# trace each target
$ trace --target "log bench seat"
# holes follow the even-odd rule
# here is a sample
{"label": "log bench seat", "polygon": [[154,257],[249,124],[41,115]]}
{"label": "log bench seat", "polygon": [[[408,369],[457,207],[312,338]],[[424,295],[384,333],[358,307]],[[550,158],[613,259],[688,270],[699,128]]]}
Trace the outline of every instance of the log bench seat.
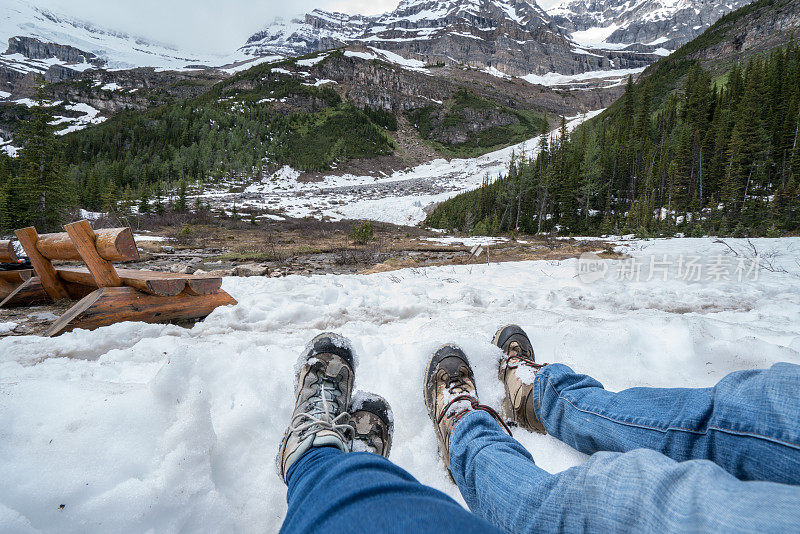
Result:
{"label": "log bench seat", "polygon": [[[222,278],[196,275],[179,274],[166,272],[125,269],[117,268],[116,272],[125,286],[131,287],[152,295],[161,296],[175,296],[185,291],[191,295],[211,294],[221,288]],[[89,269],[84,267],[56,267],[56,271],[62,280],[94,287],[99,287]]]}
{"label": "log bench seat", "polygon": [[[237,304],[236,300],[221,289],[222,279],[217,277],[120,268],[115,268],[112,262],[135,261],[140,259],[131,228],[93,229],[88,221],[82,220],[65,225],[66,232],[39,235],[33,227],[18,230],[16,234],[33,267],[33,271],[8,271],[9,284],[17,284],[14,288],[7,286],[4,278],[0,275],[0,307],[32,305],[41,301],[67,299],[80,300],[52,325],[46,335],[53,336],[78,328],[93,329],[123,321],[162,322],[176,320],[203,318],[220,306]],[[86,267],[52,265],[54,260],[67,261],[82,261]],[[13,247],[0,242],[0,260],[7,249],[13,253]],[[10,290],[5,294],[1,294],[4,288]]]}

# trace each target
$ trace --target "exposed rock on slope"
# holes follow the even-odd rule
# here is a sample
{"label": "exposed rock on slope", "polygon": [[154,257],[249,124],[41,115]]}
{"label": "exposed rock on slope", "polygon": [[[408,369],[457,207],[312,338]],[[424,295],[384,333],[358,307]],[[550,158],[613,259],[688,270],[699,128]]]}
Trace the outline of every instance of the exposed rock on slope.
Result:
{"label": "exposed rock on slope", "polygon": [[598,42],[604,40],[609,43],[642,43],[674,50],[683,44],[698,36],[723,15],[747,4],[752,0],[727,0],[723,2],[716,0],[567,0],[547,11],[553,20],[568,33],[584,32],[583,39]]}
{"label": "exposed rock on slope", "polygon": [[393,12],[371,17],[333,13],[316,10],[305,16],[304,21],[279,22],[252,36],[241,50],[250,54],[279,54],[297,55],[348,44],[360,44],[394,52],[406,58],[413,58],[429,64],[462,64],[483,68],[492,68],[511,75],[541,74],[552,72],[571,74],[603,69],[643,67],[656,59],[652,54],[615,50],[587,50],[578,48],[536,4],[521,0],[403,0]]}

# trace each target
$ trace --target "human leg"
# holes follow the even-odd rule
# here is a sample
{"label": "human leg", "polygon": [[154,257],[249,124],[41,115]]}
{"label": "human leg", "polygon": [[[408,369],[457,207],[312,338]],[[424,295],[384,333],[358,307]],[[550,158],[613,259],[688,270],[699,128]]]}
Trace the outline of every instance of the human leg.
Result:
{"label": "human leg", "polygon": [[[281,532],[464,532],[468,533],[499,532],[494,527],[470,513],[445,494],[421,484],[409,474],[386,459],[391,446],[392,420],[391,411],[383,398],[372,394],[352,395],[354,376],[354,359],[346,340],[334,334],[322,334],[313,340],[308,351],[301,357],[294,413],[279,450],[278,465],[281,476],[288,486],[287,497],[289,508]],[[359,443],[359,449],[367,452],[352,453],[353,443]]]}
{"label": "human leg", "polygon": [[535,411],[550,434],[580,451],[589,454],[599,451],[627,451],[639,448],[654,449],[679,462],[692,459],[708,459],[719,465],[734,476],[743,480],[761,480],[800,485],[800,384],[800,366],[782,363],[765,370],[739,371],[728,375],[712,388],[634,388],[615,393],[606,391],[597,380],[576,373],[566,366],[557,364],[545,366],[536,376],[533,387]]}
{"label": "human leg", "polygon": [[343,453],[334,447],[312,448],[289,469],[287,500],[289,507],[281,532],[285,533],[318,532],[378,533],[382,532],[479,533],[500,532],[497,528],[466,510],[444,493],[421,484],[411,475],[382,456],[365,452]]}
{"label": "human leg", "polygon": [[738,480],[713,463],[701,460],[678,463],[655,451],[640,449],[625,453],[596,453],[584,464],[553,475],[536,466],[529,452],[505,432],[489,414],[475,409],[461,418],[454,427],[450,438],[449,465],[453,477],[470,509],[479,516],[508,532],[685,532],[690,531],[747,532],[783,532],[795,530],[800,521],[800,488],[771,482],[745,482]]}
{"label": "human leg", "polygon": [[694,459],[707,459],[713,461],[738,478],[745,480],[763,480],[800,485],[800,370],[800,366],[782,363],[765,370],[742,371],[730,374],[712,388],[633,388],[617,393],[609,392],[595,379],[575,372],[564,364],[536,364],[531,343],[522,329],[514,324],[499,330],[494,341],[506,354],[500,365],[500,378],[505,384],[509,405],[508,415],[522,426],[534,430],[543,430],[587,455],[600,451],[624,452],[639,448],[654,449],[679,462]]}

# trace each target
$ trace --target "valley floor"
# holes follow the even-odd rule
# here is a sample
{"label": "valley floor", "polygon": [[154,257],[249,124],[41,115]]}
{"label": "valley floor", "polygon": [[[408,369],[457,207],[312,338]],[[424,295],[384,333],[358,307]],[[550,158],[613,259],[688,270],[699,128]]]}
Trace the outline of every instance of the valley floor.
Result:
{"label": "valley floor", "polygon": [[[588,260],[566,259],[416,268],[376,274],[225,278],[223,287],[239,301],[238,306],[220,309],[190,329],[171,325],[119,324],[92,332],[77,331],[54,339],[26,336],[0,338],[0,530],[10,532],[208,531],[276,532],[286,511],[285,488],[275,471],[274,457],[292,410],[295,362],[309,338],[326,329],[349,336],[359,356],[355,387],[384,395],[394,408],[396,425],[391,459],[421,480],[463,501],[444,471],[421,394],[424,369],[432,351],[445,342],[458,342],[473,360],[481,401],[499,408],[503,390],[495,375],[499,351],[490,344],[497,326],[517,321],[531,334],[539,361],[562,362],[594,376],[614,391],[634,386],[710,386],[732,370],[765,367],[779,361],[800,362],[800,238],[751,240],[766,266],[753,270],[750,244],[744,240],[725,240],[729,245],[707,239],[617,240],[618,250],[631,258],[600,263],[601,270],[579,270]],[[558,472],[587,458],[552,438],[516,429],[515,434],[542,468]],[[686,261],[696,257],[703,269],[686,274]]]}

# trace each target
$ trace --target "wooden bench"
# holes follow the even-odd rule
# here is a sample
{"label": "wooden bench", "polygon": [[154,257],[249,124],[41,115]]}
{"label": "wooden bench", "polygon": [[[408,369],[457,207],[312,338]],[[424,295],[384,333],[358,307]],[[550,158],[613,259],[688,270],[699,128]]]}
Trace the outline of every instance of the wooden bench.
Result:
{"label": "wooden bench", "polygon": [[[220,306],[236,304],[235,300],[221,288],[222,278],[130,269],[115,268],[112,262],[133,261],[140,259],[131,228],[122,228],[93,230],[88,221],[83,220],[65,225],[66,232],[39,235],[33,227],[18,230],[16,234],[32,265],[35,276],[29,276],[0,302],[0,307],[27,305],[44,300],[81,299],[51,326],[45,335],[54,336],[77,328],[92,329],[124,321],[164,322],[181,319],[195,319],[204,317]],[[87,267],[53,266],[53,260],[70,261],[82,261]]]}
{"label": "wooden bench", "polygon": [[[14,270],[0,270],[0,301],[6,297],[18,287],[32,276],[32,269],[16,269]],[[14,264],[18,263],[19,259],[16,254],[11,240],[0,240],[0,263],[10,264]]]}

